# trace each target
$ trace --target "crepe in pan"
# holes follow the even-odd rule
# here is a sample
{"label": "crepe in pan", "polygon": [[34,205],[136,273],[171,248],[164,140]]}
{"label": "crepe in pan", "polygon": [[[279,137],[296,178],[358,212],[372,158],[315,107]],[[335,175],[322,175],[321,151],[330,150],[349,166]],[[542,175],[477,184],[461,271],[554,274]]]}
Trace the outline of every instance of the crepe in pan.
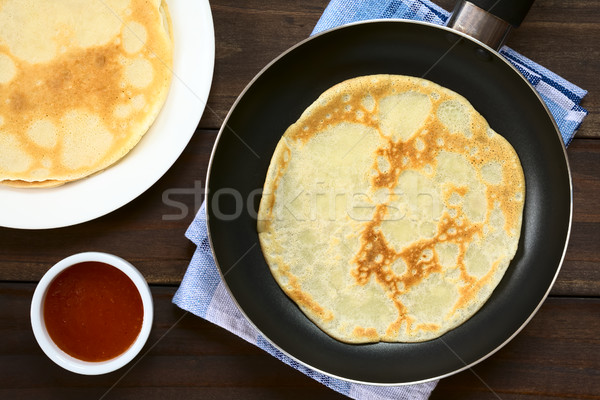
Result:
{"label": "crepe in pan", "polygon": [[347,343],[386,342],[417,342],[436,338],[465,322],[482,307],[502,278],[517,250],[521,229],[525,190],[524,176],[518,156],[507,140],[493,131],[485,120],[463,96],[427,80],[397,75],[374,75],[354,78],[339,84],[324,92],[286,131],[276,148],[269,167],[260,204],[257,227],[262,250],[274,278],[284,291],[315,324],[332,337]]}
{"label": "crepe in pan", "polygon": [[44,1],[22,0],[0,0],[0,182],[19,187],[48,187],[79,179],[106,168],[120,159],[134,147],[153,123],[165,101],[171,83],[173,51],[168,11],[165,3],[160,0],[145,1],[141,0],[62,0]]}

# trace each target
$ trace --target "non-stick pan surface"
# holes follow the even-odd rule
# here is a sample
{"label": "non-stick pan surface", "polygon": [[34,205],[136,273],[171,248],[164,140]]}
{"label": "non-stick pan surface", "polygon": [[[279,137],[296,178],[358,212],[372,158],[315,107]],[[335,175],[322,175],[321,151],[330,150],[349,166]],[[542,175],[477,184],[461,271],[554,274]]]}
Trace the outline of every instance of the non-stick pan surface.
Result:
{"label": "non-stick pan surface", "polygon": [[[402,21],[374,21],[346,26],[311,38],[286,52],[261,72],[239,97],[223,125],[214,148],[208,175],[207,211],[209,234],[215,258],[225,282],[241,310],[269,342],[297,360],[325,373],[348,380],[380,384],[403,384],[423,381],[455,373],[487,357],[505,344],[528,322],[546,297],[561,265],[569,235],[571,219],[571,179],[564,146],[552,118],[536,93],[514,68],[492,50],[452,30],[423,23]],[[464,95],[486,119],[494,130],[506,137],[517,151],[525,171],[526,195],[522,233],[517,253],[504,277],[487,303],[468,321],[437,339],[420,343],[386,343],[351,345],[334,340],[313,324],[284,293],[275,282],[263,257],[256,230],[256,212],[270,159],[282,134],[324,90],[348,78],[377,73],[402,74],[426,78]]]}

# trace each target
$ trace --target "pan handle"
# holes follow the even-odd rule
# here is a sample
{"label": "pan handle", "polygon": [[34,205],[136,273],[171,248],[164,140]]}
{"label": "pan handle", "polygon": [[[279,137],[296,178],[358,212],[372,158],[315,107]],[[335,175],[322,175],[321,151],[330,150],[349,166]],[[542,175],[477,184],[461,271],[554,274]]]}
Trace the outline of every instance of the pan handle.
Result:
{"label": "pan handle", "polygon": [[526,16],[534,0],[459,0],[456,5],[446,26],[467,34],[485,43],[491,47],[497,49],[501,47],[512,27],[518,27]]}

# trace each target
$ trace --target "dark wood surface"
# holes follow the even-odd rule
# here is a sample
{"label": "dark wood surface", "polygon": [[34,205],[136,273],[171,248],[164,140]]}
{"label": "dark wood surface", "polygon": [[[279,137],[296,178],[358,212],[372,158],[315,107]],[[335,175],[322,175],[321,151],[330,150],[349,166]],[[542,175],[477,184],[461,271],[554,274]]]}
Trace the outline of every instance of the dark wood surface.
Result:
{"label": "dark wood surface", "polygon": [[[181,157],[160,181],[133,202],[106,216],[77,226],[50,230],[28,231],[0,228],[0,398],[39,399],[53,398],[160,399],[342,398],[337,394],[237,337],[172,305],[171,300],[195,248],[183,235],[199,205],[210,152],[220,124],[239,93],[261,68],[283,51],[310,34],[328,0],[216,0],[211,2],[216,36],[215,74],[207,107],[197,131]],[[522,26],[509,37],[508,45],[590,92],[582,104],[591,111],[568,150],[573,177],[574,219],[569,247],[563,267],[548,299],[534,318],[517,337],[497,353],[471,369],[442,380],[432,395],[433,399],[600,399],[600,188],[600,2],[587,0],[537,0]],[[140,356],[125,368],[104,376],[80,376],[63,370],[47,359],[34,340],[29,321],[29,307],[35,284],[52,264],[71,254],[89,250],[104,251],[120,255],[136,265],[152,285],[155,304],[155,320],[149,341]],[[183,203],[189,209],[183,214],[164,200],[165,196]],[[437,3],[451,9],[453,0],[443,0]]]}

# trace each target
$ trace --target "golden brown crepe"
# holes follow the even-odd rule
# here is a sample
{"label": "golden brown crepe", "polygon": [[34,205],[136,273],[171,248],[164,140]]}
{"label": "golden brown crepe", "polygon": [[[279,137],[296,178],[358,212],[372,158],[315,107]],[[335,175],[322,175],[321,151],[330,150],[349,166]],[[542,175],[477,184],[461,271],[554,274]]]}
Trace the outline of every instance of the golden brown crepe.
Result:
{"label": "golden brown crepe", "polygon": [[500,281],[516,252],[520,234],[525,188],[523,171],[516,153],[508,142],[490,128],[484,118],[460,95],[427,80],[404,76],[376,75],[355,78],[341,83],[324,92],[285,133],[277,146],[269,167],[259,211],[258,232],[263,253],[274,277],[285,292],[315,324],[334,338],[351,343],[378,342],[416,342],[436,338],[466,321],[484,304]]}
{"label": "golden brown crepe", "polygon": [[166,4],[160,0],[58,0],[48,1],[18,0],[0,0],[0,182],[19,187],[47,187],[82,178],[105,168],[119,160],[135,146],[154,121],[166,99],[172,75],[172,43]]}

